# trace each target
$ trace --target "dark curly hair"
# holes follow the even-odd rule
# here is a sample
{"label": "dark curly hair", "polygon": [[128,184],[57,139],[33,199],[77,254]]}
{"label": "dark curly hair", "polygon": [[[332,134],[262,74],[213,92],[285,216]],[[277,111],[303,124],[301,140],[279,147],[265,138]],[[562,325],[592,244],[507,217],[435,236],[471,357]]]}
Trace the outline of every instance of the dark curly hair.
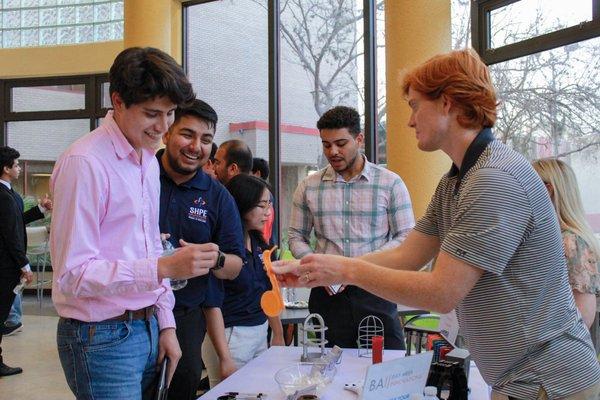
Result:
{"label": "dark curly hair", "polygon": [[178,107],[175,111],[175,117],[173,125],[178,121],[184,116],[190,115],[198,118],[206,122],[210,129],[216,130],[216,126],[218,121],[218,116],[215,110],[207,103],[199,99],[195,99],[190,105],[183,107]]}
{"label": "dark curly hair", "polygon": [[361,132],[360,119],[359,113],[354,108],[343,106],[337,106],[324,113],[317,122],[317,127],[319,130],[328,129],[340,129],[347,128],[350,134],[355,138]]}
{"label": "dark curly hair", "polygon": [[159,97],[167,96],[177,106],[188,106],[194,101],[195,97],[192,86],[188,80],[183,70],[172,57],[159,49],[147,47],[145,48],[133,47],[124,50],[117,56],[109,72],[110,94],[118,93],[122,99],[126,107]]}

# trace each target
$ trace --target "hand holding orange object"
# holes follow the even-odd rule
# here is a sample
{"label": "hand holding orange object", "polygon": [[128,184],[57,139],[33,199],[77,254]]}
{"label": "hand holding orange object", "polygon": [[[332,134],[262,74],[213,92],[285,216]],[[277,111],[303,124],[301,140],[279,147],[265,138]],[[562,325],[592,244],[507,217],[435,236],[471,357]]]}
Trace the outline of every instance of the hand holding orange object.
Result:
{"label": "hand holding orange object", "polygon": [[272,269],[271,258],[271,254],[276,250],[277,246],[275,246],[271,249],[263,251],[263,262],[265,266],[267,274],[272,285],[272,289],[264,292],[261,298],[261,307],[267,316],[272,317],[279,316],[285,307],[278,282]]}

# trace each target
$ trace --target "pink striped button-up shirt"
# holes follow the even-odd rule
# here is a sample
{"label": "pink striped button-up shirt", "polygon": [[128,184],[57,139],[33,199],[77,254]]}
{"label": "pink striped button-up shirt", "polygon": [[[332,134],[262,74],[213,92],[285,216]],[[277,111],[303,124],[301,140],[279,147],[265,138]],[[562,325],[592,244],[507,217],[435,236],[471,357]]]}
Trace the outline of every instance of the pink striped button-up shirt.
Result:
{"label": "pink striped button-up shirt", "polygon": [[144,149],[140,158],[118,127],[110,110],[101,126],[72,144],[60,157],[55,166],[50,184],[54,199],[50,240],[50,245],[54,275],[52,295],[54,304],[60,316],[90,322],[104,320],[121,315],[127,310],[134,310],[153,305],[158,307],[157,315],[160,328],[175,327],[172,311],[174,299],[168,280],[158,281],[157,260],[162,251],[159,228],[159,200],[160,192],[159,167],[152,151]]}

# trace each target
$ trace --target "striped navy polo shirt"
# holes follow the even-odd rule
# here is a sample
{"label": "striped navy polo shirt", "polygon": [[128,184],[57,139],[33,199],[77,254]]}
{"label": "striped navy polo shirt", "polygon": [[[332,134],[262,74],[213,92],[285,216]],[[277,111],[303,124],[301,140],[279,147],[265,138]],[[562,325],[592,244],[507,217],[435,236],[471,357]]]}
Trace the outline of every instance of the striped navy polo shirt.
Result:
{"label": "striped navy polo shirt", "polygon": [[486,382],[503,394],[523,399],[536,398],[541,385],[551,398],[559,398],[584,390],[600,380],[600,369],[589,333],[577,310],[568,281],[561,234],[553,206],[543,183],[526,159],[493,137],[491,129],[483,129],[467,150],[460,170],[454,166],[441,180],[425,215],[414,228],[423,233],[439,237],[442,250],[484,271],[483,275],[457,308],[459,324],[470,351]]}

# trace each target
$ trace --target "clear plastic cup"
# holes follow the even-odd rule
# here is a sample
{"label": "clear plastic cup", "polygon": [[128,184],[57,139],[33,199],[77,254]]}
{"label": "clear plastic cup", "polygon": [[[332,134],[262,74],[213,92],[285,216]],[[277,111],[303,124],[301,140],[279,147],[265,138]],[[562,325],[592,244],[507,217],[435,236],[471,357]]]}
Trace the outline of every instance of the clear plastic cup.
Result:
{"label": "clear plastic cup", "polygon": [[[166,240],[162,240],[163,253],[162,256],[168,256],[174,253],[175,252],[175,248],[173,246],[170,241],[165,239]],[[187,279],[178,280],[176,279],[170,279],[170,284],[173,291],[179,290],[183,288],[187,285]]]}

